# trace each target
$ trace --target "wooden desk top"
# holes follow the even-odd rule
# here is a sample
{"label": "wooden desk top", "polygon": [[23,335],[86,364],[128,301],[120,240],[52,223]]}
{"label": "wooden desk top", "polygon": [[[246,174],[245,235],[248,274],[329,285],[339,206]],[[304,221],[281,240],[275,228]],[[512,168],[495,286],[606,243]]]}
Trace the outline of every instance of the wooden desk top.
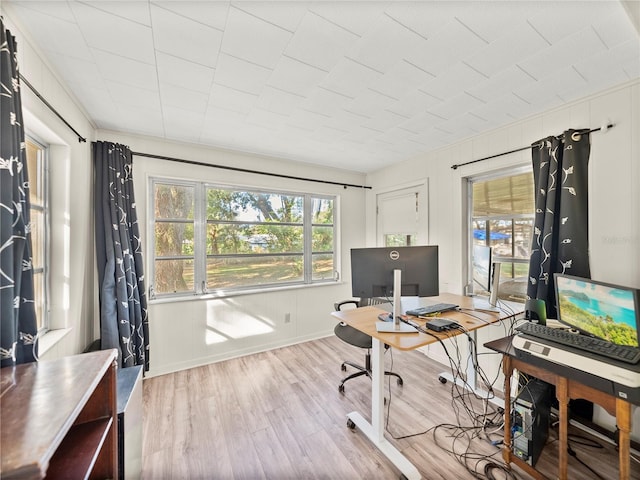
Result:
{"label": "wooden desk top", "polygon": [[[373,306],[347,310],[332,312],[332,316],[345,323],[369,335],[382,341],[386,344],[401,350],[411,350],[463,333],[457,330],[441,332],[429,331],[432,335],[419,332],[413,333],[380,333],[376,331],[376,323],[378,319],[378,315],[387,311]],[[438,316],[455,321],[468,331],[472,331],[492,323],[507,319],[523,313],[524,305],[518,303],[506,302],[506,307],[511,311],[507,312],[490,312],[478,310],[473,310],[474,298],[454,294],[444,293],[436,297],[429,297],[429,303],[451,303],[460,305],[460,310],[443,312]],[[426,320],[410,317],[415,322],[424,327]]]}

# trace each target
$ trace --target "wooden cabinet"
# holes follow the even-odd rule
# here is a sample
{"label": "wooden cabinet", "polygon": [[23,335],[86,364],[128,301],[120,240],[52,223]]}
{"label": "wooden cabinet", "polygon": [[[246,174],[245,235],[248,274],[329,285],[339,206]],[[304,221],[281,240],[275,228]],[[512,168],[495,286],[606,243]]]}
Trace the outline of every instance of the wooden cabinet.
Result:
{"label": "wooden cabinet", "polygon": [[0,439],[1,457],[0,477],[4,479],[69,478],[117,478],[117,449],[116,350],[106,350],[0,369],[1,405]]}

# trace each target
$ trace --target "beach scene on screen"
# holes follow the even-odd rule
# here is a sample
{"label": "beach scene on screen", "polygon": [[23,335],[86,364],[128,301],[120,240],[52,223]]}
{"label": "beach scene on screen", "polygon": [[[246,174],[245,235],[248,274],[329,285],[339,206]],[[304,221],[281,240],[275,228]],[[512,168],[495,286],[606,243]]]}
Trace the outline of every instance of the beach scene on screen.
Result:
{"label": "beach scene on screen", "polygon": [[569,324],[580,330],[620,345],[638,346],[637,323],[637,315],[633,291],[565,277],[557,277],[559,315],[562,322]]}

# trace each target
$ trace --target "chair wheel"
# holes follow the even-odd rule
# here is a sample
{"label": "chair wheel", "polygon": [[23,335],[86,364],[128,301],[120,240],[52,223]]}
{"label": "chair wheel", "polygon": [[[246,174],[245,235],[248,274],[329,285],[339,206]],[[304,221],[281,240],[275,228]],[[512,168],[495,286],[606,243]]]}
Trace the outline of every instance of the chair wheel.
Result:
{"label": "chair wheel", "polygon": [[344,384],[340,384],[342,385],[339,385],[338,389],[339,393],[345,394],[344,393],[344,389],[345,391]]}
{"label": "chair wheel", "polygon": [[397,381],[397,385],[399,386],[403,386],[403,380],[400,378],[398,378]]}
{"label": "chair wheel", "polygon": [[347,422],[347,427],[352,430],[354,430],[356,428],[356,424],[350,419],[348,419]]}
{"label": "chair wheel", "polygon": [[341,365],[341,369],[344,373],[347,369],[345,364],[344,364]]}
{"label": "chair wheel", "polygon": [[447,383],[447,379],[442,376],[438,376],[440,377],[438,378],[440,382],[440,383],[445,384]]}

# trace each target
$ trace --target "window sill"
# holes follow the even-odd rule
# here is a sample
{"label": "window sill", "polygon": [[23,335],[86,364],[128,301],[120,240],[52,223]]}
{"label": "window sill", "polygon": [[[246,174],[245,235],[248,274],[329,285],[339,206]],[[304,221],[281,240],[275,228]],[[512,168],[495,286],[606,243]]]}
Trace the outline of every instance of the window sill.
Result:
{"label": "window sill", "polygon": [[38,343],[38,356],[42,356],[49,350],[52,348],[68,334],[71,330],[71,328],[65,328],[61,329],[50,330],[46,332],[39,338]]}
{"label": "window sill", "polygon": [[341,281],[327,281],[329,282],[290,286],[272,287],[257,288],[240,291],[200,294],[196,294],[189,296],[180,295],[172,296],[169,295],[148,300],[149,305],[158,304],[190,301],[209,300],[249,295],[263,294],[268,293],[311,288],[334,286],[338,286],[345,283]]}

